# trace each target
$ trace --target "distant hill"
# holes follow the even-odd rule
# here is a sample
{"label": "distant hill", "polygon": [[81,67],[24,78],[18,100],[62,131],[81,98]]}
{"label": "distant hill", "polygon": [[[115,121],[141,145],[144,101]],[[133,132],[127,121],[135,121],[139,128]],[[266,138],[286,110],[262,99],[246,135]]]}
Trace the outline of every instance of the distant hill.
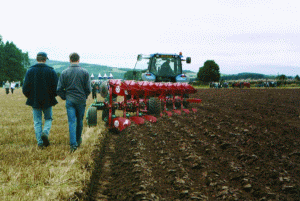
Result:
{"label": "distant hill", "polygon": [[[246,73],[242,73],[227,75],[221,75],[221,79],[224,80],[235,80],[256,79],[274,79],[277,77],[274,75],[267,75],[256,73],[250,73],[244,72]],[[288,76],[287,78],[292,78],[292,76]]]}
{"label": "distant hill", "polygon": [[195,79],[196,79],[197,75],[197,73],[189,70],[183,70],[183,73],[190,77],[190,78]]}
{"label": "distant hill", "polygon": [[[84,63],[80,63],[80,64],[83,68],[87,69],[89,73],[94,75],[96,80],[97,79],[99,72],[103,77],[105,73],[108,77],[110,73],[112,73],[115,79],[124,79],[124,74],[128,71],[133,69],[129,68],[120,68],[107,66],[103,65],[93,64]],[[246,72],[245,73],[231,74],[223,74],[221,75],[221,79],[226,80],[233,80],[252,79],[273,79],[277,76],[275,75],[268,75],[256,73],[252,73]],[[69,66],[70,62],[56,61],[51,60],[47,61],[48,65],[53,67],[57,73],[60,73]],[[186,74],[193,79],[197,78],[197,73],[190,70],[183,70],[183,73]],[[30,59],[30,61],[31,65],[35,64],[37,60],[33,59]],[[292,79],[292,76],[287,77]]]}
{"label": "distant hill", "polygon": [[[112,73],[115,79],[123,79],[126,72],[133,69],[127,68],[120,68],[107,66],[103,65],[93,64],[84,63],[80,63],[80,66],[86,69],[87,69],[91,76],[92,74],[96,77],[94,78],[97,79],[99,72],[103,77],[105,73],[108,77],[110,73]],[[49,60],[46,64],[54,68],[57,73],[60,73],[70,65],[70,63],[68,62],[59,61]],[[198,75],[196,73],[189,70],[184,70],[183,72],[189,76],[194,78]],[[30,59],[30,64],[32,65],[36,64],[36,60],[34,59]]]}
{"label": "distant hill", "polygon": [[[92,74],[96,77],[94,78],[98,77],[99,72],[103,77],[105,73],[108,77],[110,73],[112,73],[115,79],[123,79],[124,75],[127,71],[127,70],[131,70],[131,69],[112,67],[107,66],[103,65],[92,64],[84,63],[80,63],[80,66],[86,69],[89,73],[91,76]],[[69,68],[67,67],[71,64],[69,62],[57,61],[49,60],[46,64],[54,68],[57,73],[61,73],[64,69]],[[31,66],[32,65],[36,63],[36,60],[34,59],[30,59]]]}

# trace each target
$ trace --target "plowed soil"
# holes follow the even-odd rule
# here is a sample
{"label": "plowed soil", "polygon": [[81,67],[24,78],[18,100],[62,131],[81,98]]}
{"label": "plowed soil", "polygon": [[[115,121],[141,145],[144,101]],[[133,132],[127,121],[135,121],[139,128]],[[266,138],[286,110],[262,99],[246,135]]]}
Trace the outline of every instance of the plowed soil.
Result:
{"label": "plowed soil", "polygon": [[197,109],[196,113],[159,117],[157,123],[151,123],[147,122],[141,126],[133,125],[121,133],[117,134],[106,131],[107,138],[103,146],[99,147],[95,150],[94,155],[96,166],[89,185],[79,197],[85,200],[213,200],[300,200],[300,120],[299,116],[300,90],[293,89],[200,89],[191,97],[203,99],[201,104],[193,104],[189,106]]}

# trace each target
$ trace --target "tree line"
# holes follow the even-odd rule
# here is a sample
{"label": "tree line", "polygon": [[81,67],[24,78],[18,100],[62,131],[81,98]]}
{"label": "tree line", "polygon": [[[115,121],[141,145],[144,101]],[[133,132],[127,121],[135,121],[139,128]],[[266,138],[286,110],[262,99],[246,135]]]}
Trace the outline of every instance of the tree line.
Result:
{"label": "tree line", "polygon": [[0,79],[1,83],[8,80],[9,82],[14,81],[22,81],[26,73],[26,71],[30,64],[29,59],[28,52],[24,53],[12,42],[8,42],[8,40],[5,44],[2,39],[2,37],[0,34]]}
{"label": "tree line", "polygon": [[[197,75],[197,80],[203,83],[217,82],[233,80],[254,79],[252,80],[267,79],[274,79],[282,81],[284,81],[288,79],[293,79],[293,77],[291,76],[287,76],[283,74],[276,76],[271,76],[262,74],[254,73],[241,73],[234,75],[221,75],[220,72],[220,68],[218,64],[213,60],[207,60],[202,67],[200,67],[198,72]],[[295,78],[296,81],[300,81],[300,78],[297,74]]]}
{"label": "tree line", "polygon": [[263,74],[253,73],[238,73],[240,74],[226,75],[222,75],[222,79],[225,80],[233,80],[250,79],[273,79],[276,77],[274,76],[267,76]]}

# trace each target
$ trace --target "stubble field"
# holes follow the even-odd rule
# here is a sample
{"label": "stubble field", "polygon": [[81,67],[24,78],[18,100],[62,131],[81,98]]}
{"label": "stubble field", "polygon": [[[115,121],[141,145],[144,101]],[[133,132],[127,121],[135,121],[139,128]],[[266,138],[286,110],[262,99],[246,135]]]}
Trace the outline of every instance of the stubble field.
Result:
{"label": "stubble field", "polygon": [[[1,88],[0,93],[0,191],[0,200],[66,200],[74,195],[76,191],[80,192],[82,188],[89,179],[90,175],[90,170],[93,165],[91,154],[94,149],[94,145],[100,141],[102,137],[101,134],[103,127],[88,128],[84,121],[83,140],[82,147],[72,154],[69,153],[69,136],[67,118],[65,106],[65,101],[57,98],[59,104],[53,107],[53,122],[49,138],[51,145],[42,151],[38,149],[34,132],[32,111],[31,107],[25,105],[26,99],[22,93],[22,89],[16,89],[13,94],[5,95],[5,89]],[[87,107],[93,100],[89,97]]]}
{"label": "stubble field", "polygon": [[[83,133],[83,146],[73,154],[69,153],[69,142],[66,112],[63,101],[58,98],[59,104],[53,108],[54,119],[50,137],[51,146],[45,150],[37,150],[33,127],[31,107],[25,106],[25,100],[19,88],[16,93],[7,95],[1,90],[0,161],[0,200],[300,200],[300,141],[299,137],[300,129],[299,107],[300,89],[200,89],[192,96],[203,99],[202,104],[190,105],[199,110],[194,114],[158,118],[158,122],[154,124],[146,123],[140,126],[133,125],[120,134],[115,134],[108,131],[100,121],[97,127],[89,128],[85,125]],[[92,102],[90,97],[87,106]],[[100,120],[101,112],[97,112]]]}

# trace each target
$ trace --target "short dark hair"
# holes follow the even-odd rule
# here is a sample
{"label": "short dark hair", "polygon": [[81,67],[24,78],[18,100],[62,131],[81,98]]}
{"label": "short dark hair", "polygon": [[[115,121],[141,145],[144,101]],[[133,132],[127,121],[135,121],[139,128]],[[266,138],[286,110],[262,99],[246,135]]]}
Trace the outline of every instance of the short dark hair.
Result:
{"label": "short dark hair", "polygon": [[69,57],[71,62],[78,62],[80,58],[81,57],[77,54],[79,53],[74,53],[76,52],[72,53],[71,53]]}
{"label": "short dark hair", "polygon": [[48,59],[46,57],[42,56],[37,56],[36,60],[39,62],[44,62]]}

